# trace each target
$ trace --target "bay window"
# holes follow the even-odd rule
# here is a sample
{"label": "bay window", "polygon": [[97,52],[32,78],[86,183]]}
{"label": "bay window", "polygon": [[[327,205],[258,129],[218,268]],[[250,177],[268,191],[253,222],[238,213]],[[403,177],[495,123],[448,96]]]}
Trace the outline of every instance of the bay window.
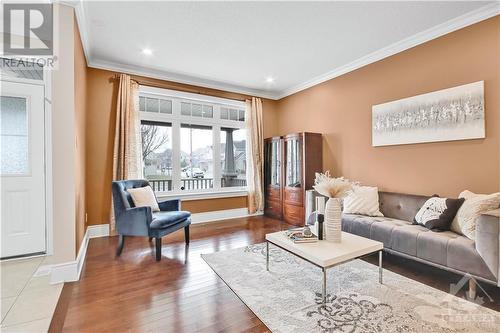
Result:
{"label": "bay window", "polygon": [[150,87],[141,86],[139,98],[139,111],[141,122],[141,127],[143,174],[157,194],[189,194],[218,193],[246,191],[247,159],[247,132],[245,128],[245,102]]}

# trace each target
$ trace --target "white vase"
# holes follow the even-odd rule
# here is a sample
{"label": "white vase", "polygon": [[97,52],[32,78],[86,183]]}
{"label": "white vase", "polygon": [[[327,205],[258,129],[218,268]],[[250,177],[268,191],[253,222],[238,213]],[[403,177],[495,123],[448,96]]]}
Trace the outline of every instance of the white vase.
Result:
{"label": "white vase", "polygon": [[326,236],[326,240],[332,242],[338,243],[341,242],[342,235],[341,224],[341,206],[340,199],[334,198],[330,198],[327,202],[325,206],[325,220],[324,225]]}

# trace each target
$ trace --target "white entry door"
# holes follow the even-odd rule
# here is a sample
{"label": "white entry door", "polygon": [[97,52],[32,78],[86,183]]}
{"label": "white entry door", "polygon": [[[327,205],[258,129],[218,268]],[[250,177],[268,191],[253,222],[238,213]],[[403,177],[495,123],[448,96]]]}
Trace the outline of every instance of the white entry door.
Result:
{"label": "white entry door", "polygon": [[0,257],[3,258],[38,253],[46,251],[45,194],[44,155],[44,86],[0,81],[1,108],[0,113],[0,147],[1,163],[0,168],[1,184],[1,250]]}

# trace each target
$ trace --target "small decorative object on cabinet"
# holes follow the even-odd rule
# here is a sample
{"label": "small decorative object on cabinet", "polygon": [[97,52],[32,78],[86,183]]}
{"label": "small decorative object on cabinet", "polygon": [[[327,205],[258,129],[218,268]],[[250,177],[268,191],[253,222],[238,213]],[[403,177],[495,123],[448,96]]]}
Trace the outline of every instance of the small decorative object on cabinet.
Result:
{"label": "small decorative object on cabinet", "polygon": [[322,167],[322,135],[318,133],[313,133],[304,132],[300,133],[286,135],[282,138],[270,138],[265,140],[265,169],[266,207],[265,211],[266,215],[277,218],[282,218],[288,223],[295,225],[302,226],[305,224],[305,191],[312,188],[316,171],[321,173]]}

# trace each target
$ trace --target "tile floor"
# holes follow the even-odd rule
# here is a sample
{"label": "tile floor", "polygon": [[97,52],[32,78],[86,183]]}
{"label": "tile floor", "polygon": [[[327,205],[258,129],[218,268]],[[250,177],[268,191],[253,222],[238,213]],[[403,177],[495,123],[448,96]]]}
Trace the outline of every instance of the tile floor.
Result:
{"label": "tile floor", "polygon": [[0,330],[2,333],[13,332],[47,332],[54,311],[63,286],[63,283],[52,285],[49,282],[49,276],[33,277],[39,266],[43,264],[48,258],[42,257],[36,257],[36,258],[22,259],[4,262],[0,262],[1,280],[1,323]]}

